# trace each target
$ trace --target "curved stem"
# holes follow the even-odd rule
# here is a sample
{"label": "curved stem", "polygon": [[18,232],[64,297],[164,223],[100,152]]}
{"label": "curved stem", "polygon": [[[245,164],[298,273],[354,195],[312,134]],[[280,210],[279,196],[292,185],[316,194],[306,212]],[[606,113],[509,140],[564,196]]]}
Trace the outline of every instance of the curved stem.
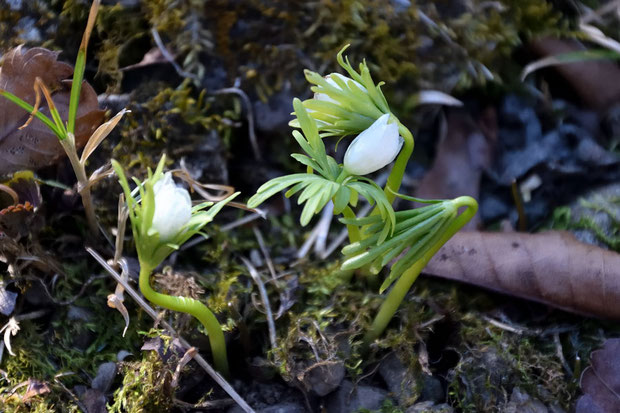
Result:
{"label": "curved stem", "polygon": [[438,241],[429,251],[406,271],[400,277],[391,290],[381,306],[379,312],[375,318],[371,327],[364,337],[364,342],[366,346],[370,344],[381,335],[396,312],[404,298],[422,270],[438,250],[457,232],[474,216],[477,211],[478,207],[476,200],[468,196],[462,196],[451,201],[457,208],[466,207],[467,209],[462,213],[452,222]]}
{"label": "curved stem", "polygon": [[399,134],[403,137],[404,141],[403,147],[400,152],[390,173],[384,190],[387,198],[391,204],[395,198],[395,193],[399,190],[405,171],[408,162],[414,148],[414,140],[412,135],[408,128],[407,128],[399,122]]}
{"label": "curved stem", "polygon": [[216,369],[225,377],[229,377],[229,372],[224,334],[218,321],[214,314],[201,302],[192,298],[171,296],[156,292],[150,285],[150,276],[153,269],[141,264],[139,283],[140,289],[145,297],[150,301],[155,304],[170,310],[190,314],[199,320],[205,328],[208,334],[214,361]]}

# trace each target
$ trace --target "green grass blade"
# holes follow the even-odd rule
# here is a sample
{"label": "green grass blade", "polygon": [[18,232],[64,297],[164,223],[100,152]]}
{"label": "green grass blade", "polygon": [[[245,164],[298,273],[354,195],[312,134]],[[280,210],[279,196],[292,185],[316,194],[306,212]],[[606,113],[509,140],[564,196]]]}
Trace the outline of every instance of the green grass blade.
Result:
{"label": "green grass blade", "polygon": [[75,65],[71,90],[67,125],[68,132],[74,134],[79,100],[85,69],[88,42],[93,29],[98,11],[100,0],[94,0],[91,6],[86,28],[84,32],[78,53]]}
{"label": "green grass blade", "polygon": [[[30,113],[34,110],[34,107],[13,94],[7,91],[0,89],[0,96],[4,97],[21,108]],[[61,139],[63,138],[61,133],[56,126],[52,120],[39,111],[37,111],[34,116],[42,122],[51,130]]]}

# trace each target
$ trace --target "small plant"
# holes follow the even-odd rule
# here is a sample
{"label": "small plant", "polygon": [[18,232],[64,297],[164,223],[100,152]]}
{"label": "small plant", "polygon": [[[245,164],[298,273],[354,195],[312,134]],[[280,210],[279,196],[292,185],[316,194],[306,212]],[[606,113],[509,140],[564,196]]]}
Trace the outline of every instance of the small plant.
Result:
{"label": "small plant", "polygon": [[[68,114],[66,123],[62,120],[48,87],[40,78],[36,78],[33,87],[36,93],[36,102],[33,106],[8,91],[0,89],[0,95],[27,111],[32,115],[20,129],[27,127],[35,116],[38,119],[52,131],[58,138],[61,145],[70,161],[78,182],[78,191],[81,196],[90,231],[94,234],[98,231],[96,218],[91,193],[91,186],[98,178],[97,173],[88,178],[85,167],[87,159],[114,128],[127,111],[123,110],[107,122],[98,127],[90,137],[80,157],[78,154],[75,136],[76,132],[76,121],[85,68],[88,42],[95,23],[100,1],[96,0],[92,4],[87,23],[82,39],[75,64],[71,86]],[[52,119],[39,111],[39,107],[41,100],[41,92],[47,103]]]}
{"label": "small plant", "polygon": [[[414,147],[413,135],[391,111],[381,89],[382,83],[375,84],[365,62],[359,65],[359,71],[355,70],[343,54],[346,47],[336,57],[350,77],[335,73],[324,76],[305,70],[306,79],[312,84],[313,98],[302,102],[296,98],[293,102],[296,117],[290,125],[302,129],[293,131],[293,136],[305,153],[291,156],[306,167],[307,172],[278,177],[262,185],[248,201],[248,207],[256,207],[270,197],[287,188],[286,197],[299,193],[298,203],[304,205],[300,220],[304,226],[332,200],[335,214],[342,214],[340,221],[347,226],[350,244],[341,250],[346,257],[342,265],[343,270],[361,269],[375,275],[390,262],[397,259],[380,289],[381,293],[394,284],[365,338],[368,345],[382,333],[422,269],[445,242],[466,224],[477,211],[477,203],[473,198],[465,196],[450,200],[423,200],[398,194],[406,166]],[[322,139],[333,136],[341,138],[358,135],[349,145],[341,165],[327,153]],[[374,181],[365,176],[389,165],[394,161],[385,188],[381,189]],[[394,212],[392,204],[396,197],[427,204],[427,206],[410,210]],[[360,195],[376,208],[370,216],[358,218],[353,210],[356,206]],[[458,214],[461,207],[466,208],[465,212]]]}
{"label": "small plant", "polygon": [[124,193],[140,266],[139,285],[144,296],[156,305],[172,310],[190,314],[198,319],[204,326],[208,334],[216,368],[224,375],[228,376],[228,364],[224,336],[220,325],[216,317],[202,302],[191,298],[165,295],[156,291],[151,287],[150,278],[153,271],[174,251],[196,234],[204,235],[201,231],[229,201],[238,195],[238,192],[217,203],[204,202],[194,206],[187,190],[175,184],[170,172],[163,173],[165,157],[163,155],[155,171],[148,170],[148,178],[142,182],[133,177],[136,187],[132,192],[121,165],[113,159],[112,164]]}

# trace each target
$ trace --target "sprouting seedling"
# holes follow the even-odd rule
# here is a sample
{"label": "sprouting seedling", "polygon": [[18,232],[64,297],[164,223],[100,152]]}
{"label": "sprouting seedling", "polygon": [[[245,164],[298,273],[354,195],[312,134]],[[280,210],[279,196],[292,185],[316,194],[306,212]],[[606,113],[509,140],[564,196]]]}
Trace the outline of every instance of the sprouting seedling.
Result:
{"label": "sprouting seedling", "polygon": [[[303,226],[307,225],[313,216],[322,210],[331,199],[334,204],[334,214],[342,213],[346,217],[354,219],[355,215],[351,208],[356,206],[360,195],[376,206],[383,223],[381,238],[385,239],[391,231],[395,223],[394,212],[385,194],[378,185],[368,178],[353,174],[344,166],[337,163],[334,158],[326,154],[325,146],[319,134],[316,122],[311,118],[299,99],[294,99],[293,104],[297,118],[297,122],[303,133],[296,130],[292,132],[295,139],[306,154],[293,154],[292,157],[307,167],[307,172],[278,177],[266,183],[259,188],[256,194],[249,199],[247,207],[254,208],[272,196],[287,188],[286,196],[289,197],[299,192],[298,203],[305,204],[299,221]],[[356,226],[351,226],[349,233],[351,242],[359,241],[359,234]]]}
{"label": "sprouting seedling", "polygon": [[[420,273],[436,252],[474,216],[478,208],[477,202],[469,196],[464,196],[451,200],[426,200],[397,194],[397,196],[413,202],[425,203],[430,205],[409,210],[395,212],[396,225],[392,234],[383,242],[378,242],[378,231],[382,224],[379,216],[351,219],[340,219],[344,224],[362,227],[362,241],[351,244],[341,249],[346,258],[341,268],[347,270],[369,266],[371,272],[376,274],[393,260],[398,259],[392,265],[388,276],[380,287],[380,293],[384,292],[393,284],[392,288],[388,294],[364,339],[365,344],[369,344],[381,335]],[[459,213],[460,208],[466,208],[463,212]]]}
{"label": "sprouting seedling", "polygon": [[[414,147],[413,134],[393,115],[381,90],[382,83],[375,84],[365,62],[361,63],[357,72],[343,55],[345,48],[338,53],[338,61],[350,77],[335,73],[325,76],[306,70],[305,74],[308,81],[313,84],[314,97],[303,102],[294,99],[295,118],[290,124],[304,132],[294,131],[293,135],[307,155],[293,154],[294,158],[307,167],[307,173],[288,175],[274,179],[264,184],[248,202],[248,206],[256,206],[280,191],[289,187],[286,197],[301,191],[298,203],[305,203],[301,218],[302,225],[307,224],[313,215],[322,209],[330,199],[335,203],[334,214],[343,213],[342,223],[347,225],[350,243],[342,251],[346,258],[341,268],[348,271],[360,269],[376,274],[392,261],[397,260],[392,266],[389,275],[380,288],[381,293],[394,284],[365,338],[367,345],[382,333],[422,269],[439,248],[469,221],[477,210],[477,203],[472,197],[460,197],[453,200],[426,201],[398,194],[406,166]],[[347,147],[342,166],[326,153],[322,139],[331,136],[342,138],[350,135],[358,135]],[[353,194],[356,202],[358,193],[377,205],[372,216],[358,219],[351,208],[356,204],[346,197]],[[394,160],[384,191],[377,191],[378,185],[364,176],[388,165]],[[424,207],[395,213],[391,204],[397,196],[430,205]],[[373,190],[364,193],[352,185],[363,185]],[[443,102],[448,95],[440,94]],[[462,206],[466,208],[464,212],[458,213]],[[459,102],[453,99],[449,103]]]}
{"label": "sprouting seedling", "polygon": [[150,278],[153,271],[174,251],[195,235],[204,235],[201,231],[225,205],[239,194],[235,193],[220,202],[204,202],[194,206],[187,190],[175,184],[170,172],[164,173],[165,156],[162,157],[155,171],[148,170],[148,178],[143,181],[133,178],[136,188],[132,190],[121,166],[116,160],[112,160],[112,165],[117,175],[125,197],[132,230],[140,265],[139,286],[144,296],[156,305],[172,310],[190,314],[198,319],[204,326],[208,334],[216,368],[224,375],[228,376],[228,364],[224,336],[222,329],[216,317],[202,302],[191,298],[165,295],[156,291],[151,287]]}
{"label": "sprouting seedling", "polygon": [[[64,122],[53,100],[49,89],[41,79],[37,78],[33,85],[36,95],[34,107],[19,97],[5,90],[0,89],[0,95],[32,114],[21,128],[28,127],[34,116],[50,129],[58,138],[61,145],[70,161],[78,182],[78,191],[81,196],[88,224],[92,233],[97,233],[97,222],[91,195],[91,186],[96,180],[97,176],[88,177],[85,168],[88,158],[118,123],[127,110],[123,110],[107,122],[98,127],[90,137],[83,150],[81,156],[78,155],[75,139],[77,114],[85,69],[87,49],[88,44],[97,16],[100,0],[94,0],[91,6],[87,23],[78,52],[73,74],[67,120]],[[51,119],[40,111],[41,95],[46,99]]]}

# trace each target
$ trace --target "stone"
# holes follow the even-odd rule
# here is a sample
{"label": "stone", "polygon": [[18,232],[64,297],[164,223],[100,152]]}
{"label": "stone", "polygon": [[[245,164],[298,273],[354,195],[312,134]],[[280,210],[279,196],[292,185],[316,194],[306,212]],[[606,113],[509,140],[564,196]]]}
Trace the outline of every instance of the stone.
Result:
{"label": "stone", "polygon": [[351,381],[345,380],[337,391],[328,396],[326,406],[326,413],[353,413],[363,408],[370,410],[380,409],[387,396],[387,391],[376,387],[364,385],[354,386]]}
{"label": "stone", "polygon": [[4,283],[0,282],[0,313],[8,317],[14,310],[18,294],[14,292],[5,289]]}
{"label": "stone", "polygon": [[515,387],[512,392],[510,399],[503,411],[505,413],[547,413],[549,412],[547,408],[543,403],[536,399],[531,397],[530,395],[522,391],[517,387]]}
{"label": "stone", "polygon": [[103,393],[107,393],[111,386],[116,374],[116,363],[112,362],[105,362],[100,365],[97,372],[96,377],[92,381],[91,387],[94,389],[100,390]]}
{"label": "stone", "polygon": [[404,413],[454,413],[454,409],[450,406],[444,403],[440,404],[435,404],[430,401],[424,401],[426,402],[417,403],[407,409]]}
{"label": "stone", "polygon": [[308,391],[312,392],[319,396],[325,396],[338,388],[345,375],[345,369],[344,362],[340,360],[329,361],[329,360],[316,363],[312,365],[300,373],[298,375],[298,379]]}
{"label": "stone", "polygon": [[381,363],[379,369],[379,373],[385,382],[389,390],[397,399],[401,407],[406,407],[412,404],[420,396],[420,390],[415,377],[402,362],[395,353],[390,353]]}

